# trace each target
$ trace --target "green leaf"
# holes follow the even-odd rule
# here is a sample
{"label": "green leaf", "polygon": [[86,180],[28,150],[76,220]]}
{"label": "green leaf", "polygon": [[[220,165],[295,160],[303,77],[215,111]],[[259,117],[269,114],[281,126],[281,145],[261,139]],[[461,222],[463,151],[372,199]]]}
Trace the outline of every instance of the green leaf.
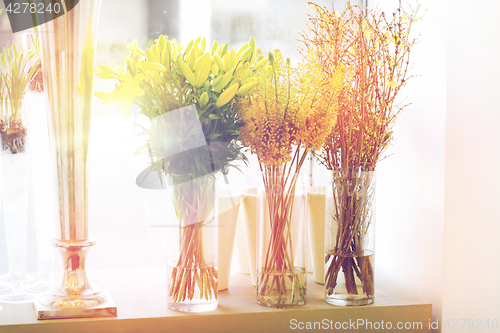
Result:
{"label": "green leaf", "polygon": [[219,133],[213,133],[208,136],[206,137],[211,140],[212,140],[217,138],[221,136],[223,134]]}

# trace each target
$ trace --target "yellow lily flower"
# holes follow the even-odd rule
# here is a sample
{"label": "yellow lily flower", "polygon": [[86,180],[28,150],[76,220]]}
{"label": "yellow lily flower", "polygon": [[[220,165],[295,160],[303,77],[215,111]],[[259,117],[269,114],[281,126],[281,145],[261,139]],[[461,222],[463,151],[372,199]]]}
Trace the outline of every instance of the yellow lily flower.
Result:
{"label": "yellow lily flower", "polygon": [[138,96],[144,95],[144,91],[140,86],[145,77],[141,74],[133,77],[128,71],[119,77],[120,82],[120,86],[116,88],[110,93],[99,92],[95,92],[95,96],[103,100],[103,104],[118,103],[125,102],[121,108],[121,112],[125,117],[130,117],[130,108],[131,104],[135,101]]}

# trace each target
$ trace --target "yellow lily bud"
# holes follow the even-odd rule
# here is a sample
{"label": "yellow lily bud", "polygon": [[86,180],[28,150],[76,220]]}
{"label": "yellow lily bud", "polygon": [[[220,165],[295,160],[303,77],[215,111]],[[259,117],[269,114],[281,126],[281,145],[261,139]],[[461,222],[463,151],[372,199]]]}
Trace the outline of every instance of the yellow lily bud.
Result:
{"label": "yellow lily bud", "polygon": [[192,50],[191,48],[191,51],[187,57],[186,62],[190,69],[193,69],[194,65],[195,62],[197,58],[196,59],[196,54],[195,50],[196,46],[193,46]]}
{"label": "yellow lily bud", "polygon": [[196,63],[196,61],[200,55],[201,51],[197,43],[196,42],[193,46],[193,47],[191,51],[193,54],[193,66],[195,61]]}
{"label": "yellow lily bud", "polygon": [[215,54],[216,50],[217,52],[218,45],[218,41],[216,40],[214,40],[211,50],[212,55]]}
{"label": "yellow lily bud", "polygon": [[249,49],[245,49],[247,50],[241,54],[238,59],[239,62],[244,62],[248,59],[252,52],[252,49],[251,48],[247,48]]}
{"label": "yellow lily bud", "polygon": [[225,43],[223,46],[222,50],[221,51],[220,57],[221,55],[221,57],[224,56],[227,51],[229,46],[228,43]]}
{"label": "yellow lily bud", "polygon": [[220,107],[226,104],[231,101],[231,100],[235,95],[239,87],[239,83],[235,83],[232,85],[221,94],[218,99],[216,103],[216,107]]}
{"label": "yellow lily bud", "polygon": [[135,52],[135,49],[138,48],[137,40],[134,40],[132,43],[127,46],[127,49],[131,52]]}
{"label": "yellow lily bud", "polygon": [[172,59],[176,60],[178,55],[178,53],[181,47],[180,44],[179,46],[174,38],[172,41]]}
{"label": "yellow lily bud", "polygon": [[195,72],[196,87],[201,87],[201,86],[206,80],[210,72],[211,66],[211,60],[209,56],[205,58],[205,62],[204,62],[199,70]]}
{"label": "yellow lily bud", "polygon": [[196,71],[202,67],[202,66],[205,62],[207,58],[210,59],[210,54],[208,53],[206,53],[199,57],[194,64],[193,69],[193,71]]}
{"label": "yellow lily bud", "polygon": [[219,68],[215,62],[213,65],[212,63],[211,70],[214,76],[217,76],[219,72]]}
{"label": "yellow lily bud", "polygon": [[230,52],[229,52],[225,54],[223,59],[224,61],[224,68],[226,72],[234,68],[234,64],[231,59],[231,55]]}
{"label": "yellow lily bud", "polygon": [[162,45],[163,47],[163,51],[164,49],[164,48],[166,45],[167,39],[168,41],[168,36],[164,35],[161,35],[159,39],[160,39],[160,41],[159,45]]}
{"label": "yellow lily bud", "polygon": [[207,92],[204,92],[200,97],[199,103],[201,108],[203,109],[207,104],[209,100],[209,98]]}
{"label": "yellow lily bud", "polygon": [[218,92],[225,88],[228,83],[229,83],[233,76],[233,70],[231,70],[224,74],[223,78],[217,85],[213,85],[213,90],[216,92]]}
{"label": "yellow lily bud", "polygon": [[191,50],[192,46],[193,46],[194,42],[192,39],[188,44],[184,52],[185,55],[188,55]]}
{"label": "yellow lily bud", "polygon": [[225,44],[221,44],[223,45],[219,45],[216,51],[216,54],[220,56],[220,57],[224,56],[222,54],[222,51],[225,46]]}
{"label": "yellow lily bud", "polygon": [[236,51],[233,49],[232,48],[230,52],[231,60],[234,68],[234,66],[235,66],[237,62],[237,58]]}
{"label": "yellow lily bud", "polygon": [[250,47],[252,50],[252,52],[255,51],[255,40],[253,36],[251,36],[248,43]]}
{"label": "yellow lily bud", "polygon": [[162,64],[166,64],[166,67],[170,67],[170,55],[166,49],[165,49],[161,55],[161,62]]}
{"label": "yellow lily bud", "polygon": [[195,81],[195,76],[194,74],[186,63],[182,61],[180,61],[180,67],[184,75],[189,83],[193,86],[195,86],[196,80]]}
{"label": "yellow lily bud", "polygon": [[168,41],[166,43],[166,50],[171,57],[172,55],[172,42]]}
{"label": "yellow lily bud", "polygon": [[254,69],[257,70],[261,68],[267,64],[268,60],[268,58],[264,58],[262,59],[255,65]]}
{"label": "yellow lily bud", "polygon": [[206,43],[206,37],[203,37],[201,41],[200,49],[204,52],[205,51]]}
{"label": "yellow lily bud", "polygon": [[221,75],[217,77],[213,82],[212,86],[214,87],[216,86],[223,80],[224,76],[225,75]]}
{"label": "yellow lily bud", "polygon": [[247,42],[246,44],[245,44],[242,46],[241,47],[238,51],[237,54],[238,55],[242,54],[245,50],[246,52],[246,49],[250,47]]}
{"label": "yellow lily bud", "polygon": [[148,59],[148,61],[155,62],[160,62],[160,53],[157,45],[153,45],[151,48],[151,52],[153,56],[153,58],[152,59]]}
{"label": "yellow lily bud", "polygon": [[238,96],[242,96],[247,94],[260,84],[258,79],[253,79],[248,82],[240,87],[236,93]]}
{"label": "yellow lily bud", "polygon": [[220,69],[224,71],[226,71],[225,68],[225,64],[224,62],[218,54],[217,53],[213,55],[213,59],[215,60],[219,68]]}
{"label": "yellow lily bud", "polygon": [[162,35],[155,41],[158,46],[158,50],[160,55],[162,54],[165,48],[165,39],[163,35]]}

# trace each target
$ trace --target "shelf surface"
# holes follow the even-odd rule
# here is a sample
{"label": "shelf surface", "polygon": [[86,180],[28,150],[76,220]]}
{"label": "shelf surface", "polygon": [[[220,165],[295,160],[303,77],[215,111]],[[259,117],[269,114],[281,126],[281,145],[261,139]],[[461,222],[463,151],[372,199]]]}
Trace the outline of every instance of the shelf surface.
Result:
{"label": "shelf surface", "polygon": [[[189,332],[193,331],[214,332],[283,332],[310,331],[309,327],[324,330],[348,332],[376,332],[396,330],[398,324],[413,328],[397,330],[403,332],[430,332],[429,325],[431,318],[432,306],[386,279],[376,277],[375,303],[367,306],[351,307],[341,307],[329,305],[324,301],[323,286],[313,282],[312,274],[308,274],[307,305],[299,308],[285,309],[274,309],[263,307],[257,304],[255,298],[255,289],[250,282],[250,276],[236,273],[232,273],[228,289],[219,293],[219,307],[214,311],[203,313],[182,313],[168,310],[166,293],[166,268],[151,268],[119,269],[88,271],[88,276],[93,283],[109,291],[117,306],[118,316],[113,318],[87,318],[73,319],[37,320],[34,304],[10,305],[1,305],[5,308],[0,313],[0,333],[9,332],[31,332],[42,333],[73,332],[104,332],[108,333],[121,332]],[[390,321],[393,329],[387,330]]]}

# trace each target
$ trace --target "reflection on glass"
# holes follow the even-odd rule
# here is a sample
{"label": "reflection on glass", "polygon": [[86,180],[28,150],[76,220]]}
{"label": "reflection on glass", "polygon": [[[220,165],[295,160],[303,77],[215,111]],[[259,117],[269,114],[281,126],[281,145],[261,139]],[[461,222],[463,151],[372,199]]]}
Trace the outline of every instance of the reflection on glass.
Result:
{"label": "reflection on glass", "polygon": [[28,197],[29,161],[27,138],[26,108],[23,100],[6,100],[2,108],[0,124],[1,141],[0,166],[0,182],[2,186],[3,209],[10,277],[11,283],[11,293],[0,296],[0,302],[12,304],[29,302],[33,299],[25,290],[27,247],[27,219]]}

